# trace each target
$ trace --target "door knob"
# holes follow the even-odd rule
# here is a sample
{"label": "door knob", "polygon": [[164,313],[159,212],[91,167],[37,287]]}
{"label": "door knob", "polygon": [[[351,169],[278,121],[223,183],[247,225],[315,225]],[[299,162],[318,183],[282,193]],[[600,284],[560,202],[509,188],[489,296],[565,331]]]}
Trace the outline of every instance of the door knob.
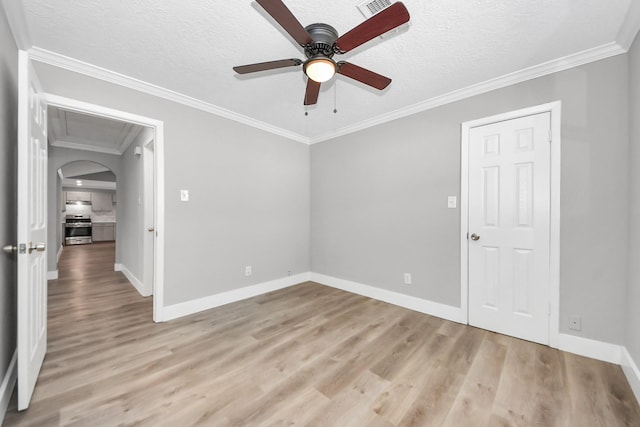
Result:
{"label": "door knob", "polygon": [[151,232],[155,231],[154,227],[150,227],[149,226],[148,231]]}
{"label": "door knob", "polygon": [[44,252],[46,248],[46,247],[44,243],[39,243],[34,246],[35,245],[31,242],[28,249],[28,252],[31,253],[35,250],[36,251],[40,252]]}
{"label": "door knob", "polygon": [[6,245],[2,248],[3,252],[10,254],[17,252],[17,246],[11,245]]}
{"label": "door knob", "polygon": [[472,240],[476,241],[480,239],[480,236],[475,233],[474,233],[470,236],[471,240]]}

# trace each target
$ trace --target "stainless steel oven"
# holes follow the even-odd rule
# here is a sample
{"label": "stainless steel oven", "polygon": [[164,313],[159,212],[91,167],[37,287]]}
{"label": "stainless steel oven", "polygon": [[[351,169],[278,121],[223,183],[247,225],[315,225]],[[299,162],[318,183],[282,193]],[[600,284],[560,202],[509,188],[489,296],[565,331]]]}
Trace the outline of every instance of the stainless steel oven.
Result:
{"label": "stainless steel oven", "polygon": [[89,244],[92,243],[92,225],[90,216],[84,215],[67,215],[65,219],[65,245]]}

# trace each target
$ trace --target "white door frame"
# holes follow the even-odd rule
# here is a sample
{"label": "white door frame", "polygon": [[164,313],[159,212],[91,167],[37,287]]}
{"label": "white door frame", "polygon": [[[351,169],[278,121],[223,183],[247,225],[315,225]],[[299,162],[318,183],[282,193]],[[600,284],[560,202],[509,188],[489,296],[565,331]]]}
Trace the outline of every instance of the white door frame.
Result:
{"label": "white door frame", "polygon": [[158,322],[164,321],[163,311],[164,303],[164,247],[165,241],[164,180],[164,122],[157,120],[73,99],[51,94],[46,94],[47,105],[53,106],[80,113],[84,113],[109,119],[124,121],[149,127],[154,128],[154,162],[155,204],[154,208],[156,237],[154,255],[155,259],[153,297],[153,321]]}
{"label": "white door frame", "polygon": [[460,225],[461,287],[461,311],[463,322],[468,324],[468,242],[469,207],[468,203],[469,191],[469,135],[472,128],[531,115],[548,112],[551,114],[551,137],[550,198],[550,271],[549,346],[559,348],[559,302],[560,294],[559,290],[560,278],[560,192],[561,150],[561,100],[549,103],[461,123],[461,166]]}

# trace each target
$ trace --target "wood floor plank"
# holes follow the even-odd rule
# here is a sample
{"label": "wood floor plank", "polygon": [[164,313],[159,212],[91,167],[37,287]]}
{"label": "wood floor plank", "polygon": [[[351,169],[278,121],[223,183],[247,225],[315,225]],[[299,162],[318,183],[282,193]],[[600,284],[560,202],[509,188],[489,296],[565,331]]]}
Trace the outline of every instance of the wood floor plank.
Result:
{"label": "wood floor plank", "polygon": [[558,350],[433,317],[315,283],[305,283],[161,324],[152,323],[152,298],[141,298],[122,273],[114,272],[114,247],[112,243],[65,247],[59,265],[59,279],[49,282],[48,352],[28,411],[17,412],[14,392],[3,426],[192,426],[449,426],[556,426],[561,427],[640,426],[640,409],[620,367],[566,353]]}
{"label": "wood floor plank", "polygon": [[507,347],[495,343],[489,340],[483,340],[475,355],[471,366],[466,376],[463,384],[444,423],[448,425],[462,425],[471,420],[480,425],[487,425],[492,412],[486,410],[493,406],[507,352]]}

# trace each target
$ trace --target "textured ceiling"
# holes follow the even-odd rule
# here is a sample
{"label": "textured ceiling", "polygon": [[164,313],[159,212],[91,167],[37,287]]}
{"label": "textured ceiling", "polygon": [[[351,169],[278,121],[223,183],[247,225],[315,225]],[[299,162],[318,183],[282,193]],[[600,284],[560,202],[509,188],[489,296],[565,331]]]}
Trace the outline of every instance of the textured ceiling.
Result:
{"label": "textured ceiling", "polygon": [[[616,42],[633,0],[403,0],[411,15],[410,25],[383,39],[378,38],[340,57],[394,79],[383,93],[341,76],[323,84],[317,106],[302,107],[306,79],[299,68],[237,76],[232,66],[285,58],[304,58],[302,51],[257,3],[246,0],[225,2],[164,0],[105,1],[101,0],[23,0],[23,5],[30,39],[33,47],[69,57],[156,85],[310,139],[390,115],[395,111],[502,76]],[[342,35],[365,19],[357,7],[358,1],[331,0],[315,1],[285,0],[286,4],[304,26],[318,21],[330,24]]]}

